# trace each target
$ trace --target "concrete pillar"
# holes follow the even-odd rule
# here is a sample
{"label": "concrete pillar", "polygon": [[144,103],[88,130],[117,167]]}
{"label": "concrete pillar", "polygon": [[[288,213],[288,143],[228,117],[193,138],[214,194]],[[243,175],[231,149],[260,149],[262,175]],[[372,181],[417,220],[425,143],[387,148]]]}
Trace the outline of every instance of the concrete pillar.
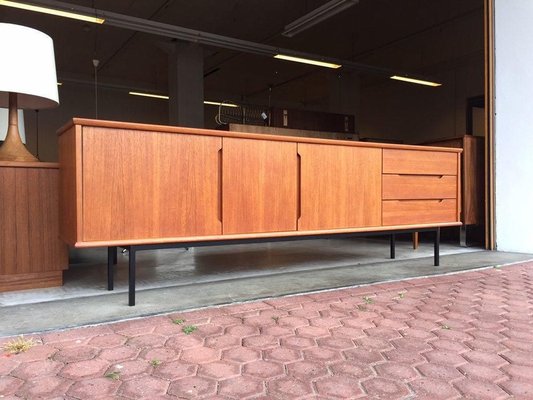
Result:
{"label": "concrete pillar", "polygon": [[343,73],[335,71],[330,73],[328,78],[329,82],[329,91],[328,95],[329,105],[329,112],[333,113],[353,115],[355,116],[355,133],[358,133],[358,123],[360,107],[360,81],[359,76],[356,72],[350,73]]}
{"label": "concrete pillar", "polygon": [[204,127],[204,110],[203,51],[202,47],[196,44],[183,42],[177,42],[171,52],[169,52],[169,77],[168,81],[169,89],[169,123],[172,125],[202,128]]}

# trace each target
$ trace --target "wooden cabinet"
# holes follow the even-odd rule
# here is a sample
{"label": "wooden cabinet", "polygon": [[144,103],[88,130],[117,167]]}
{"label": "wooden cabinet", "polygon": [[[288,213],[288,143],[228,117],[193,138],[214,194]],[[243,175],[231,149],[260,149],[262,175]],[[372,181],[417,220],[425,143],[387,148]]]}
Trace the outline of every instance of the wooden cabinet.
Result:
{"label": "wooden cabinet", "polygon": [[[145,240],[168,237],[218,235],[222,233],[222,224],[220,218],[220,189],[219,160],[222,140],[218,137],[173,134],[132,130],[110,130],[99,127],[84,127],[82,133],[72,129],[62,135],[66,145],[80,141],[81,147],[69,150],[78,152],[78,157],[63,158],[65,169],[73,170],[71,163],[75,160],[81,170],[79,176],[72,174],[64,177],[67,181],[62,182],[63,196],[68,200],[76,189],[81,200],[76,222],[80,229],[77,241],[87,242],[125,240]],[[67,236],[72,230],[65,222],[62,236]]]}
{"label": "wooden cabinet", "polygon": [[79,247],[120,246],[177,242],[247,239],[422,228],[460,225],[458,214],[460,176],[458,172],[460,150],[430,147],[358,142],[234,132],[92,120],[77,119],[60,130],[61,195],[61,236],[67,243]]}
{"label": "wooden cabinet", "polygon": [[383,149],[383,225],[398,225],[424,223],[447,223],[457,221],[459,217],[460,206],[459,185],[459,167],[460,163],[459,154],[437,151],[429,151],[394,149]]}
{"label": "wooden cabinet", "polygon": [[59,165],[54,163],[26,162],[0,162],[0,291],[15,290],[56,286],[60,286],[63,280],[62,273],[68,266],[68,254],[67,247],[59,238],[59,218],[58,191]]}
{"label": "wooden cabinet", "polygon": [[382,150],[377,148],[367,148],[331,145],[298,143],[298,150],[301,166],[301,209],[298,224],[298,230],[313,230],[381,226],[381,162]]}
{"label": "wooden cabinet", "polygon": [[475,225],[482,224],[484,219],[483,215],[484,209],[483,203],[484,189],[484,137],[466,135],[461,137],[441,139],[423,143],[426,145],[438,146],[462,149],[461,157],[462,201],[462,212],[461,221],[466,225]]}
{"label": "wooden cabinet", "polygon": [[222,211],[223,219],[223,234],[230,234],[287,231],[296,231],[297,207],[297,144],[276,141],[258,140],[250,140],[238,138],[223,138],[222,166],[223,182],[222,190],[223,204]]}

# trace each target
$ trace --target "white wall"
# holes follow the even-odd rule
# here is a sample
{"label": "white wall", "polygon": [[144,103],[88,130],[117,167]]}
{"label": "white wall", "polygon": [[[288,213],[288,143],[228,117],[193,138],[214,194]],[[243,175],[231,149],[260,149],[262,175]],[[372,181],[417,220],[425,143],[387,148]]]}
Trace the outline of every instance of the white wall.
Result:
{"label": "white wall", "polygon": [[533,67],[533,0],[495,0],[495,7],[495,98],[495,150],[496,232],[497,250],[533,253]]}

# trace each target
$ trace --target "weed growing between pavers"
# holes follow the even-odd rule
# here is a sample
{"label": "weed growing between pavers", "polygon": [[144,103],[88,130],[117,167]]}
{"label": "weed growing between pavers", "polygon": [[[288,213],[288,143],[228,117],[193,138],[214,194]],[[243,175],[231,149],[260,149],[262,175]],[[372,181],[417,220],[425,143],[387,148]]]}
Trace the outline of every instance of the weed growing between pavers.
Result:
{"label": "weed growing between pavers", "polygon": [[28,350],[38,343],[31,338],[26,340],[22,335],[17,338],[10,341],[3,345],[3,349],[8,352],[12,354],[18,354],[24,352]]}
{"label": "weed growing between pavers", "polygon": [[183,334],[184,332],[187,336],[188,335],[192,333],[198,329],[196,326],[192,325],[187,325],[189,326],[185,326],[182,328]]}

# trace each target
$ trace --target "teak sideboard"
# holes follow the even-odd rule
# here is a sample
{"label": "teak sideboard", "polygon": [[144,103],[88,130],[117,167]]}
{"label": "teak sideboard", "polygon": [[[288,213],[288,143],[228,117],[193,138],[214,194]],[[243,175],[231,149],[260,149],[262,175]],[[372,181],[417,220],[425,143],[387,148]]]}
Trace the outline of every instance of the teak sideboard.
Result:
{"label": "teak sideboard", "polygon": [[[107,247],[111,265],[117,246],[130,248],[130,305],[134,304],[135,251],[156,248],[267,240],[278,240],[371,232],[393,232],[430,229],[460,225],[460,149],[371,143],[244,133],[83,119],[74,119],[59,131],[61,238],[74,247]],[[108,283],[112,289],[112,271]]]}

